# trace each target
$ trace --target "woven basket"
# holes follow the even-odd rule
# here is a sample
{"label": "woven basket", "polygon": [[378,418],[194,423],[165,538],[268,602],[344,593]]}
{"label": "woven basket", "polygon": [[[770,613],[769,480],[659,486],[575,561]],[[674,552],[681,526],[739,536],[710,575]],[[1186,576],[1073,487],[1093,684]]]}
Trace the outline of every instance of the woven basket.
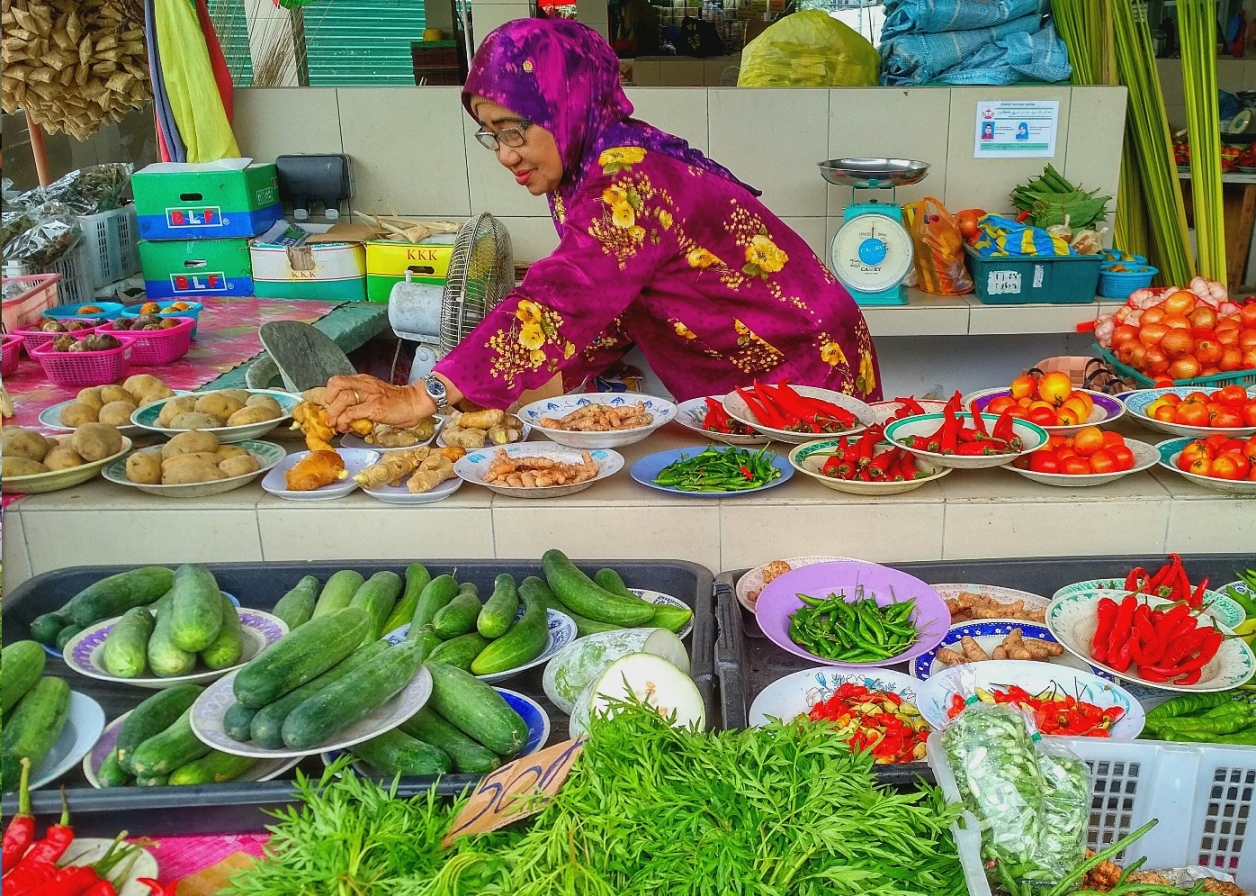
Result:
{"label": "woven basket", "polygon": [[171,318],[178,321],[178,326],[169,329],[144,331],[115,330],[113,322],[107,323],[100,328],[132,347],[131,363],[137,366],[161,366],[172,362],[186,355],[190,349],[192,333],[196,323],[194,319],[189,317]]}
{"label": "woven basket", "polygon": [[33,351],[32,357],[40,363],[48,379],[58,385],[69,387],[88,387],[115,383],[129,375],[131,346],[125,344],[117,348],[93,352],[59,352],[52,349],[51,345],[40,346]]}
{"label": "woven basket", "polygon": [[[19,337],[28,355],[33,358],[34,349],[49,343],[57,336],[63,334],[55,332],[47,332],[34,327],[23,327],[12,330],[12,335]],[[94,332],[101,327],[97,326],[74,331],[72,335],[78,338]]]}
{"label": "woven basket", "polygon": [[12,298],[2,300],[2,316],[4,327],[10,330],[27,325],[37,320],[49,309],[57,305],[59,301],[59,283],[61,279],[60,274],[47,274],[3,278],[3,284],[19,283],[25,287],[25,291]]}
{"label": "woven basket", "polygon": [[1136,389],[1134,385],[1125,380],[1102,359],[1089,356],[1058,356],[1042,360],[1032,369],[1045,373],[1060,371],[1068,374],[1075,389],[1086,389],[1111,395],[1116,395]]}
{"label": "woven basket", "polygon": [[10,376],[18,367],[23,340],[19,336],[4,335],[0,340],[0,376]]}

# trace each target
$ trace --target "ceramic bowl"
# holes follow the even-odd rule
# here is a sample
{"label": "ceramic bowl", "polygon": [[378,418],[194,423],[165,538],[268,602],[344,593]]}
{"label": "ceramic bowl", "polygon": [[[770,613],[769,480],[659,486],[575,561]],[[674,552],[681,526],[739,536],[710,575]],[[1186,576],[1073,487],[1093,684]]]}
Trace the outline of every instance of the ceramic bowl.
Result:
{"label": "ceramic bowl", "polygon": [[[35,494],[47,493],[77,486],[93,479],[106,467],[121,460],[131,450],[132,442],[128,437],[122,436],[122,451],[103,459],[67,469],[51,471],[24,476],[12,476],[4,477],[0,484],[4,493]],[[70,436],[66,435],[47,435],[46,437],[61,444]]]}
{"label": "ceramic bowl", "polygon": [[557,497],[578,493],[615,474],[623,467],[624,458],[616,452],[608,449],[594,449],[587,451],[598,468],[597,476],[584,482],[546,487],[516,487],[484,482],[484,476],[501,451],[511,458],[542,457],[569,464],[583,463],[582,450],[551,444],[528,442],[482,449],[470,452],[455,463],[455,471],[461,479],[505,496],[534,499]]}
{"label": "ceramic bowl", "polygon": [[[643,440],[677,415],[677,405],[661,398],[628,392],[624,393],[593,393],[570,395],[536,401],[522,407],[517,413],[520,420],[542,433],[553,442],[570,448],[587,449],[605,449],[623,447]],[[636,428],[605,432],[581,432],[547,426],[541,421],[550,420],[555,421],[581,408],[593,405],[602,405],[617,408],[634,406],[641,403],[653,420],[648,424]]]}
{"label": "ceramic bowl", "polygon": [[[1013,433],[1022,440],[1022,451],[1014,453],[972,456],[950,455],[913,448],[903,442],[917,436],[929,436],[938,430],[944,422],[944,414],[927,414],[898,420],[886,425],[885,440],[901,445],[917,456],[941,466],[957,469],[985,469],[1009,464],[1018,457],[1033,452],[1047,443],[1048,435],[1041,427],[1024,420],[1016,419],[1013,423]],[[991,431],[999,419],[994,415],[983,414],[982,419]],[[970,419],[971,415],[964,413],[958,415],[962,424]]]}
{"label": "ceramic bowl", "polygon": [[1038,483],[1050,486],[1068,488],[1078,488],[1105,485],[1123,478],[1153,468],[1159,461],[1160,455],[1156,447],[1134,439],[1127,439],[1126,444],[1134,456],[1134,465],[1129,469],[1115,472],[1098,474],[1079,474],[1045,473],[1024,469],[1015,465],[1006,465],[1005,469]]}
{"label": "ceramic bowl", "polygon": [[[213,433],[223,445],[257,439],[290,420],[291,413],[302,400],[299,396],[276,390],[245,389],[251,395],[266,395],[274,398],[284,412],[283,416],[257,423],[209,428],[200,431]],[[132,415],[131,423],[143,429],[169,436],[188,431],[159,425],[157,421],[163,406],[179,395],[138,408]]]}
{"label": "ceramic bowl", "polygon": [[308,451],[294,452],[269,471],[263,478],[261,484],[265,491],[282,499],[300,503],[330,501],[346,496],[359,487],[353,477],[380,460],[381,455],[379,451],[347,448],[341,448],[337,452],[344,461],[347,475],[344,479],[307,491],[294,491],[287,488],[286,473],[312,453]]}
{"label": "ceramic bowl", "polygon": [[1180,469],[1177,465],[1180,455],[1187,445],[1196,439],[1191,436],[1163,441],[1155,446],[1160,456],[1158,466],[1175,474],[1190,482],[1207,489],[1228,494],[1247,496],[1256,495],[1256,481],[1248,480],[1229,480],[1195,474]]}
{"label": "ceramic bowl", "polygon": [[770,437],[757,432],[744,435],[711,432],[702,427],[708,411],[708,402],[714,402],[721,405],[725,396],[717,395],[692,399],[678,404],[676,420],[679,424],[708,440],[736,446],[762,445],[771,441]]}
{"label": "ceramic bowl", "polygon": [[[1194,392],[1203,392],[1210,395],[1213,390],[1209,388],[1181,386],[1138,390],[1122,396],[1130,417],[1146,428],[1176,436],[1203,439],[1220,434],[1236,438],[1244,439],[1256,433],[1256,426],[1231,427],[1227,428],[1191,426],[1157,420],[1147,415],[1147,407],[1163,395],[1173,394],[1183,398]],[[1247,389],[1248,397],[1256,397],[1256,385]]]}
{"label": "ceramic bowl", "polygon": [[[838,406],[852,413],[856,419],[851,428],[839,433],[824,433],[826,437],[860,433],[877,422],[877,416],[874,410],[866,403],[843,393],[817,387],[795,386],[795,391],[803,397],[819,399]],[[724,396],[723,402],[726,412],[735,419],[769,436],[774,440],[795,444],[800,444],[815,440],[818,434],[797,432],[769,427],[762,423],[742,397],[734,391]]]}
{"label": "ceramic bowl", "polygon": [[[525,663],[504,672],[475,676],[486,683],[493,684],[504,681],[535,667],[545,664],[560,650],[578,638],[578,632],[574,621],[564,613],[551,609],[547,613],[547,641],[541,653]],[[391,643],[396,644],[404,640],[410,628],[408,623],[383,636]],[[523,614],[524,608],[520,606],[516,619]]]}
{"label": "ceramic bowl", "polygon": [[[1126,405],[1116,398],[1097,391],[1083,389],[1074,391],[1085,392],[1093,401],[1093,409],[1087,419],[1079,424],[1067,425],[1041,426],[1048,434],[1061,435],[1071,435],[1088,426],[1100,426],[1111,424],[1126,413]],[[998,388],[977,391],[963,397],[964,405],[967,410],[974,401],[980,412],[984,413],[991,402],[1002,396],[1011,396],[1011,390],[1007,388]]]}
{"label": "ceramic bowl", "polygon": [[110,482],[150,494],[173,498],[201,498],[225,493],[242,487],[265,474],[283,461],[287,455],[286,449],[269,442],[248,440],[234,443],[250,452],[259,465],[259,469],[246,474],[202,483],[172,484],[145,484],[131,482],[126,475],[126,457],[119,457],[108,464],[101,475]]}
{"label": "ceramic bowl", "polygon": [[[1021,630],[1023,639],[1057,643],[1045,625],[1019,620],[981,620],[952,624],[942,643],[932,650],[912,660],[908,667],[912,676],[920,680],[928,679],[932,675],[950,667],[937,659],[937,653],[945,647],[962,653],[961,640],[965,637],[971,637],[986,653],[992,653],[1016,627]],[[1044,662],[1098,674],[1102,677],[1112,678],[1094,666],[1084,662],[1066,651],[1059,656],[1049,658]],[[1016,660],[1013,662],[1039,662],[1032,660]]]}
{"label": "ceramic bowl", "polygon": [[[942,478],[950,473],[951,469],[920,458],[914,458],[916,469],[927,475],[910,481],[849,481],[825,475],[822,471],[825,462],[838,451],[840,439],[824,439],[799,445],[790,451],[788,458],[794,469],[835,491],[858,495],[887,496],[909,492]],[[874,449],[874,457],[890,450],[892,446],[881,444]]]}
{"label": "ceramic bowl", "polygon": [[895,694],[915,706],[921,682],[899,672],[877,667],[853,671],[824,666],[795,672],[775,681],[762,690],[750,706],[748,719],[751,726],[760,727],[768,724],[772,719],[788,722],[802,715],[807,715],[815,704],[828,700],[841,685],[849,683],[865,686],[870,689]]}
{"label": "ceramic bowl", "polygon": [[[1235,628],[1246,619],[1246,613],[1240,605],[1220,591],[1214,590],[1205,590],[1202,600],[1204,607],[1203,612],[1213,616],[1223,625],[1229,628]],[[1120,595],[1109,594],[1115,601],[1129,593],[1124,586],[1124,580],[1110,579],[1093,579],[1070,584],[1059,589],[1052,595],[1053,599],[1081,593],[1099,590],[1118,593]]]}

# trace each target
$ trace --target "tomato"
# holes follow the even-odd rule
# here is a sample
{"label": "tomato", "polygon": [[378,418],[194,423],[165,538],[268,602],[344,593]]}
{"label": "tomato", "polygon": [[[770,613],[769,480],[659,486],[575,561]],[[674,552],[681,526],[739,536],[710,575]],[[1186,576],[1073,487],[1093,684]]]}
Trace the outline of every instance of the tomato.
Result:
{"label": "tomato", "polygon": [[1028,419],[1034,423],[1043,426],[1054,426],[1058,424],[1058,418],[1054,409],[1047,407],[1039,406],[1031,409],[1028,413]]}
{"label": "tomato", "polygon": [[1243,418],[1245,426],[1256,426],[1256,402],[1252,402],[1245,406],[1243,410]]}
{"label": "tomato", "polygon": [[1049,434],[1047,444],[1045,448],[1053,450],[1066,446],[1071,446],[1071,438],[1060,434]]}
{"label": "tomato", "polygon": [[1060,472],[1060,462],[1055,454],[1051,450],[1041,449],[1029,455],[1029,469],[1033,472],[1054,474]]}
{"label": "tomato", "polygon": [[1239,479],[1246,479],[1250,473],[1252,466],[1251,461],[1240,451],[1236,452],[1227,452],[1221,456],[1232,458],[1239,469]]}
{"label": "tomato", "polygon": [[1090,463],[1087,459],[1080,457],[1067,457],[1061,463],[1060,472],[1070,475],[1088,475],[1092,472]]}
{"label": "tomato", "polygon": [[1242,440],[1234,438],[1228,438],[1223,442],[1218,445],[1215,453],[1219,455],[1223,453],[1234,452],[1243,453],[1245,448],[1245,444]]}
{"label": "tomato", "polygon": [[1028,419],[1028,412],[1025,408],[1018,405],[1014,405],[1005,412],[1013,418]]}
{"label": "tomato", "polygon": [[1121,444],[1105,448],[1112,456],[1116,464],[1117,471],[1124,471],[1132,469],[1135,464],[1135,456],[1132,450],[1126,444]]}
{"label": "tomato", "polygon": [[1032,399],[1037,393],[1037,379],[1031,375],[1024,374],[1015,378],[1012,382],[1010,388],[1011,396],[1016,399],[1023,399],[1027,398]]}
{"label": "tomato", "polygon": [[1214,434],[1207,437],[1204,442],[1209,451],[1210,456],[1214,456],[1219,453],[1226,442],[1230,441],[1230,437],[1224,434]]}
{"label": "tomato", "polygon": [[1243,417],[1239,412],[1231,408],[1220,407],[1211,417],[1211,425],[1220,428],[1237,428],[1243,426]]}
{"label": "tomato", "polygon": [[1207,427],[1209,423],[1209,415],[1206,406],[1199,402],[1185,402],[1176,409],[1174,420],[1177,424],[1200,427]]}
{"label": "tomato", "polygon": [[1058,459],[1062,463],[1067,459],[1080,457],[1072,446],[1068,445],[1057,449],[1055,453]]}
{"label": "tomato", "polygon": [[959,229],[965,241],[972,242],[979,238],[981,232],[978,221],[987,213],[979,209],[965,209],[955,214]]}
{"label": "tomato", "polygon": [[1185,402],[1198,402],[1206,405],[1211,399],[1211,394],[1202,391],[1196,390],[1187,394],[1183,400]]}
{"label": "tomato", "polygon": [[1206,474],[1214,478],[1228,480],[1239,480],[1245,478],[1245,472],[1241,472],[1236,459],[1240,456],[1233,454],[1222,454],[1212,462],[1210,472]]}
{"label": "tomato", "polygon": [[1115,472],[1118,469],[1116,459],[1111,451],[1107,449],[1102,449],[1090,455],[1089,460],[1090,472],[1097,474],[1103,474]]}
{"label": "tomato", "polygon": [[1042,400],[1049,403],[1055,407],[1059,407],[1073,393],[1072,381],[1068,374],[1058,371],[1054,371],[1044,375],[1038,383],[1038,394]]}
{"label": "tomato", "polygon": [[1256,466],[1256,435],[1245,442],[1242,452],[1252,465]]}
{"label": "tomato", "polygon": [[1073,448],[1080,456],[1089,457],[1104,447],[1103,432],[1098,427],[1087,426],[1077,432],[1073,437]]}
{"label": "tomato", "polygon": [[1247,402],[1248,398],[1246,391],[1241,385],[1227,385],[1213,394],[1212,398],[1219,403],[1233,407],[1237,407],[1241,408]]}
{"label": "tomato", "polygon": [[1185,468],[1186,472],[1195,475],[1207,477],[1211,477],[1213,468],[1214,461],[1204,457],[1197,457]]}
{"label": "tomato", "polygon": [[1155,410],[1154,414],[1150,415],[1153,419],[1164,422],[1175,422],[1176,418],[1176,410],[1173,406],[1167,405],[1163,405]]}
{"label": "tomato", "polygon": [[1066,406],[1062,407],[1056,412],[1056,416],[1058,425],[1067,426],[1071,426],[1080,424],[1084,421],[1075,407],[1070,407],[1066,402]]}
{"label": "tomato", "polygon": [[1076,392],[1063,402],[1060,411],[1070,410],[1078,423],[1082,423],[1089,419],[1093,408],[1093,403],[1088,404],[1089,397],[1081,392]]}
{"label": "tomato", "polygon": [[1108,449],[1119,446],[1125,446],[1125,438],[1119,433],[1111,431],[1103,431],[1103,447]]}
{"label": "tomato", "polygon": [[987,406],[986,413],[996,415],[1000,415],[1012,407],[1016,406],[1016,402],[1014,398],[1005,395],[994,398]]}

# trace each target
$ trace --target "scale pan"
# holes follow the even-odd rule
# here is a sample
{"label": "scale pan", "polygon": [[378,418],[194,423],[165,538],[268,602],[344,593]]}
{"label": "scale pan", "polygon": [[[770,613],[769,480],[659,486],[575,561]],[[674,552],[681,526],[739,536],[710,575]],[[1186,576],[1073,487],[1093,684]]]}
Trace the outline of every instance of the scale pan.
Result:
{"label": "scale pan", "polygon": [[927,175],[929,164],[921,161],[889,158],[839,158],[818,163],[823,178],[831,184],[861,188],[888,188],[916,184]]}

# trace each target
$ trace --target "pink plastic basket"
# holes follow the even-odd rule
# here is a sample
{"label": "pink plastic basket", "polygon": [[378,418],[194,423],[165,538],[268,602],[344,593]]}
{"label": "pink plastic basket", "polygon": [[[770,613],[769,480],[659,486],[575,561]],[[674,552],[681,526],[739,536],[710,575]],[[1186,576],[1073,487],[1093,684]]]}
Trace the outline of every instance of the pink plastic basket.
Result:
{"label": "pink plastic basket", "polygon": [[196,323],[193,318],[172,318],[178,321],[178,326],[163,330],[138,331],[116,330],[112,321],[106,323],[98,329],[102,332],[108,332],[132,347],[131,363],[137,366],[158,366],[170,363],[186,355],[190,349],[192,333]]}
{"label": "pink plastic basket", "polygon": [[115,383],[129,375],[131,346],[126,344],[114,349],[92,352],[60,352],[53,350],[50,344],[38,347],[33,351],[32,357],[40,363],[48,379],[58,385],[69,387],[87,387]]}
{"label": "pink plastic basket", "polygon": [[17,369],[22,345],[22,339],[16,336],[4,335],[0,340],[0,376],[9,376]]}
{"label": "pink plastic basket", "polygon": [[2,300],[2,318],[5,329],[11,330],[25,326],[39,319],[43,312],[59,304],[59,291],[60,273],[3,278],[3,283],[6,287],[15,282],[27,287],[25,291],[15,297]]}
{"label": "pink plastic basket", "polygon": [[[12,330],[12,335],[19,337],[28,355],[33,358],[33,350],[52,341],[55,337],[62,334],[54,332],[46,332],[32,326],[33,327],[23,327]],[[80,338],[96,331],[100,327],[91,327],[74,331],[71,335]]]}

